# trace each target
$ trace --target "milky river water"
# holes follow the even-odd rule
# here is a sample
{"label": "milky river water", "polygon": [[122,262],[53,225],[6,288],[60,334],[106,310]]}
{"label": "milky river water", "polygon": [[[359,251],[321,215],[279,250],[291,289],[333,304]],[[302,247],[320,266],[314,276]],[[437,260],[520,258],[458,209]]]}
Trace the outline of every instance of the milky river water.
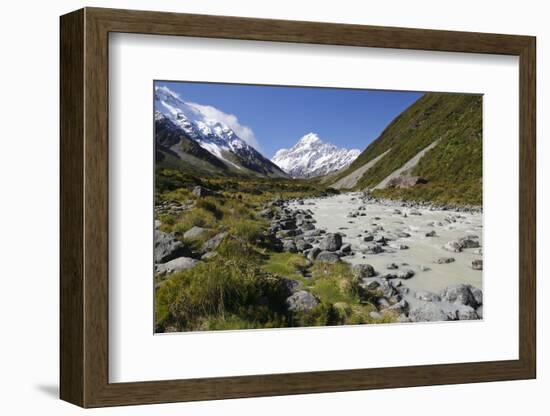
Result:
{"label": "milky river water", "polygon": [[[316,222],[316,228],[343,235],[343,242],[351,244],[355,255],[343,257],[342,260],[352,264],[369,263],[381,274],[393,272],[385,267],[394,262],[399,268],[394,271],[410,269],[415,272],[414,277],[402,282],[413,291],[425,290],[437,293],[451,284],[466,283],[482,289],[482,271],[471,269],[472,260],[483,258],[478,248],[465,249],[458,254],[443,249],[443,245],[449,241],[470,235],[478,236],[481,245],[483,240],[482,230],[482,213],[473,213],[437,210],[404,208],[396,205],[388,206],[378,203],[361,201],[360,194],[348,193],[324,198],[307,199],[300,203],[295,202],[291,204],[292,208],[310,209]],[[384,252],[376,254],[365,254],[361,252],[369,243],[362,241],[366,231],[372,232],[378,229],[376,233],[396,238],[384,247]],[[453,257],[455,262],[437,265],[436,260],[443,257]],[[351,218],[347,215],[352,212],[365,215]],[[399,232],[410,234],[410,237],[396,237]],[[434,231],[436,236],[427,237],[426,234]],[[416,210],[422,215],[411,215]],[[398,246],[409,246],[399,250]]]}

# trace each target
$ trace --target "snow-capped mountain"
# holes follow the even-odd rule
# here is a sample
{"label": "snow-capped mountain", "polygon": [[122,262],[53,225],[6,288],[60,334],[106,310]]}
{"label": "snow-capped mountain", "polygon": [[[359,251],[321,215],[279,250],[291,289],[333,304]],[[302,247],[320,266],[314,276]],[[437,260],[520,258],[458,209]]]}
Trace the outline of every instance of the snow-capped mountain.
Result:
{"label": "snow-capped mountain", "polygon": [[290,175],[294,177],[311,177],[325,175],[348,166],[358,157],[361,152],[357,149],[353,149],[349,150],[332,144],[323,142],[316,133],[309,133],[301,138],[291,149],[281,149],[277,151],[271,160],[283,170]]}
{"label": "snow-capped mountain", "polygon": [[[197,144],[220,161],[231,170],[244,174],[253,173],[271,177],[288,177],[283,171],[242,139],[226,124],[209,116],[205,110],[206,106],[186,102],[166,86],[157,87],[155,89],[155,126],[163,132],[162,137],[156,137],[157,144],[166,145],[166,132],[173,132],[174,127],[187,139]],[[183,159],[186,157],[182,153],[181,138],[176,141],[175,134],[170,134],[171,141],[169,149]],[[202,159],[204,157],[193,155]]]}

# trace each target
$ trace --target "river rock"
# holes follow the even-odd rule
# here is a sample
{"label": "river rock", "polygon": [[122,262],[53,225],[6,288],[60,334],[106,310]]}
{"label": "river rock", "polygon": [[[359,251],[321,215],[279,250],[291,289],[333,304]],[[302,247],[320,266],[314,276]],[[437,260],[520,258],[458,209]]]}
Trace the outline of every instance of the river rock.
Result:
{"label": "river rock", "polygon": [[404,250],[409,249],[409,246],[405,244],[397,242],[394,242],[389,244],[389,247],[393,248],[397,250]]}
{"label": "river rock", "polygon": [[396,274],[397,278],[404,279],[408,279],[412,278],[415,274],[415,273],[412,269],[408,269],[406,270],[398,271]]}
{"label": "river rock", "polygon": [[180,241],[176,239],[175,235],[171,233],[166,233],[155,229],[154,238],[154,259],[156,263],[161,263],[169,261],[180,256],[184,254],[184,244]]}
{"label": "river rock", "polygon": [[340,261],[339,257],[336,253],[328,251],[321,251],[317,256],[315,259],[317,261],[334,264]]}
{"label": "river rock", "polygon": [[286,299],[286,302],[289,310],[297,312],[300,311],[308,311],[314,308],[319,302],[316,297],[309,292],[301,290],[294,293]]}
{"label": "river rock", "polygon": [[415,306],[409,310],[409,319],[413,322],[429,322],[446,321],[451,320],[451,317],[438,303],[427,302],[422,304]]}
{"label": "river rock", "polygon": [[396,303],[388,307],[383,311],[385,312],[383,313],[392,312],[398,315],[403,314],[408,312],[409,305],[407,301],[403,299]]}
{"label": "river rock", "polygon": [[441,294],[441,298],[445,301],[451,303],[465,305],[470,306],[476,308],[481,305],[482,301],[482,291],[468,284],[459,284],[455,285],[451,285],[444,289]]}
{"label": "river rock", "polygon": [[375,243],[371,243],[362,247],[362,252],[366,254],[377,254],[382,252],[385,250],[380,245]]}
{"label": "river rock", "polygon": [[459,238],[459,243],[462,249],[463,248],[478,248],[480,247],[479,238],[476,236],[468,236],[460,239]]}
{"label": "river rock", "polygon": [[446,264],[454,262],[456,260],[452,257],[441,257],[434,261],[437,264]]}
{"label": "river rock", "polygon": [[194,267],[200,262],[197,260],[192,258],[184,257],[180,257],[164,263],[155,265],[156,273],[162,276],[168,275],[177,272],[189,269]]}
{"label": "river rock", "polygon": [[462,247],[460,243],[456,240],[453,240],[448,242],[442,247],[446,250],[452,252],[458,253],[462,251]]}
{"label": "river rock", "polygon": [[334,233],[329,233],[324,236],[324,237],[319,246],[319,249],[333,252],[339,250],[342,245],[342,238],[340,234]]}
{"label": "river rock", "polygon": [[314,229],[310,230],[304,231],[303,235],[306,237],[314,237],[319,236],[324,233],[324,231],[320,229]]}
{"label": "river rock", "polygon": [[312,247],[314,248],[310,249],[307,255],[307,259],[311,261],[314,261],[317,257],[321,250],[319,247]]}
{"label": "river rock", "polygon": [[441,301],[441,297],[436,294],[433,293],[428,291],[419,291],[415,293],[415,298],[416,298],[423,301],[430,302],[437,302]]}
{"label": "river rock", "polygon": [[294,241],[292,240],[284,240],[283,243],[283,251],[293,253],[298,252],[297,247]]}
{"label": "river rock", "polygon": [[375,276],[375,271],[372,265],[368,264],[355,264],[357,265],[353,265],[351,269],[354,276],[360,279],[371,277]]}
{"label": "river rock", "polygon": [[373,235],[369,233],[368,233],[364,236],[363,237],[363,241],[366,242],[372,242],[374,239],[374,235]]}
{"label": "river rock", "polygon": [[304,230],[302,231],[307,231],[314,230],[315,228],[314,224],[310,222],[305,222],[300,225],[300,229]]}
{"label": "river rock", "polygon": [[476,259],[472,261],[471,265],[472,269],[477,270],[483,270],[483,260],[481,259]]}
{"label": "river rock", "polygon": [[312,248],[312,245],[304,240],[305,239],[298,239],[295,241],[295,245],[298,252],[304,252],[304,251],[309,249]]}

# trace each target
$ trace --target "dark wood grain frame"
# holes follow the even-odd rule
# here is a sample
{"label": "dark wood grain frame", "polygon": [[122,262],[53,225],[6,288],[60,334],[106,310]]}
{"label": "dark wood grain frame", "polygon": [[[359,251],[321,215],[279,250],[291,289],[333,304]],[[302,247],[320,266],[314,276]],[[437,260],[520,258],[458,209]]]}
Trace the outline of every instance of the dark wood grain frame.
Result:
{"label": "dark wood grain frame", "polygon": [[[60,342],[60,395],[62,399],[83,407],[92,407],[344,391],[385,388],[527,379],[536,378],[536,170],[535,165],[536,39],[528,36],[443,31],[291,21],[92,8],[85,8],[63,16],[60,21],[61,37],[60,51],[61,77],[61,151]],[[520,184],[519,321],[519,360],[280,374],[110,384],[108,377],[108,36],[112,32],[319,44],[510,55],[519,56],[520,74],[520,122],[518,150],[520,155]]]}

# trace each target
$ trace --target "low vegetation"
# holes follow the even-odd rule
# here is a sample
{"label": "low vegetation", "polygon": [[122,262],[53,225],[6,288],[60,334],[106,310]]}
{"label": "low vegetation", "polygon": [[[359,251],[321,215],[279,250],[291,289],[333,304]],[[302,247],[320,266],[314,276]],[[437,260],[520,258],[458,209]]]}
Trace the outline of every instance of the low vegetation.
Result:
{"label": "low vegetation", "polygon": [[438,144],[424,155],[416,166],[406,174],[425,178],[428,182],[408,189],[389,188],[374,191],[374,196],[406,199],[463,205],[482,205],[482,95],[428,93],[398,116],[368,148],[344,171],[335,176],[330,182],[333,183],[385,152],[390,151],[383,158],[363,175],[354,189],[359,190],[372,188],[433,142],[439,140]]}
{"label": "low vegetation", "polygon": [[[371,318],[368,313],[375,310],[367,293],[360,289],[348,265],[343,262],[335,265],[311,263],[301,254],[281,252],[272,246],[266,236],[269,223],[257,214],[267,202],[276,199],[319,195],[327,190],[312,182],[283,180],[279,181],[236,178],[195,178],[180,172],[163,169],[157,172],[156,199],[158,206],[167,201],[187,207],[180,212],[158,214],[162,231],[176,233],[190,255],[199,259],[203,242],[222,231],[228,234],[216,251],[216,255],[188,270],[164,276],[156,276],[156,332],[310,326],[374,323],[383,321]],[[287,284],[289,280],[298,282],[300,290],[307,290],[319,300],[319,304],[309,311],[290,311],[286,302],[289,293]],[[216,196],[205,196],[197,198],[191,191],[197,184],[217,192]],[[197,238],[185,238],[184,233],[193,227],[203,227],[209,231]]]}

